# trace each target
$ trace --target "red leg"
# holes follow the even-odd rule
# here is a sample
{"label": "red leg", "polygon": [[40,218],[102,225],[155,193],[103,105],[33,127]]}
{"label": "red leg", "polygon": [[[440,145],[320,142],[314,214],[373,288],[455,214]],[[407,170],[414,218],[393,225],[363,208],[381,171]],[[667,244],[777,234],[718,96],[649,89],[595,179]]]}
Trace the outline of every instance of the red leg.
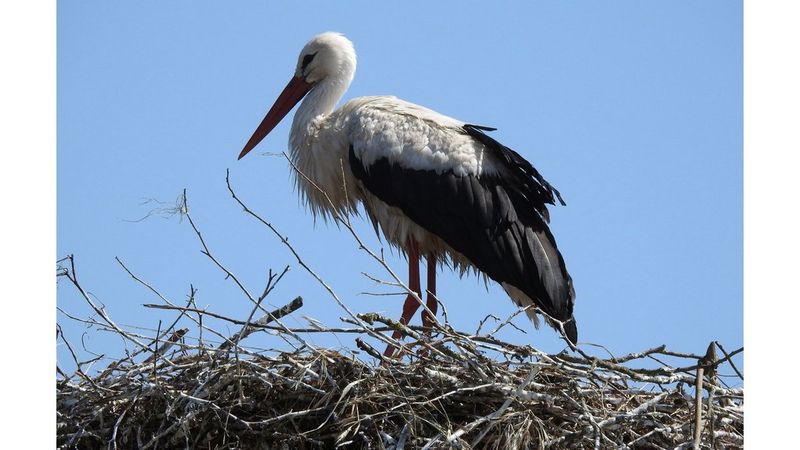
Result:
{"label": "red leg", "polygon": [[[413,238],[409,238],[408,252],[409,274],[409,288],[421,298],[419,263],[419,252],[418,245]],[[408,323],[420,306],[420,302],[410,294],[408,294],[404,303],[402,315],[399,321],[404,325]],[[393,345],[388,345],[384,353],[384,357],[391,357],[395,349]],[[395,330],[392,335],[392,339],[399,339],[402,334],[399,330]]]}
{"label": "red leg", "polygon": [[[436,297],[436,257],[433,255],[427,255],[427,293],[426,306],[435,317],[438,307],[438,303]],[[429,315],[427,311],[423,311],[422,316],[422,322],[424,327],[428,328],[426,333],[430,334],[430,327],[433,322],[433,318]]]}

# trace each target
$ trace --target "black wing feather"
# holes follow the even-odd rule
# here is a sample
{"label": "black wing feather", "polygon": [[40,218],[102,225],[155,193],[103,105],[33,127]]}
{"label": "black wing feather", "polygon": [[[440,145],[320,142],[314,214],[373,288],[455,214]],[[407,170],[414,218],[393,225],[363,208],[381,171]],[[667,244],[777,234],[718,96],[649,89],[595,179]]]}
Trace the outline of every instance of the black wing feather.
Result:
{"label": "black wing feather", "polygon": [[483,144],[501,161],[505,163],[513,178],[513,182],[510,187],[513,194],[519,196],[521,200],[530,203],[532,208],[538,212],[547,222],[549,218],[545,203],[554,205],[556,197],[562,205],[566,205],[558,190],[548,183],[532,165],[514,150],[507,147],[487,135],[482,131],[494,131],[494,128],[470,124],[465,124],[463,128],[467,134]]}
{"label": "black wing feather", "polygon": [[465,124],[464,131],[488,148],[506,168],[507,177],[494,176],[456,175],[452,171],[438,172],[405,168],[382,157],[365,167],[350,146],[349,161],[353,173],[371,193],[389,205],[399,208],[415,223],[444,240],[447,244],[470,260],[478,269],[497,282],[510,284],[521,290],[549,315],[565,323],[565,330],[572,343],[578,339],[573,316],[574,293],[571,279],[548,226],[546,204],[555,204],[556,198],[563,204],[560,194],[522,156],[483,133],[491,128]]}

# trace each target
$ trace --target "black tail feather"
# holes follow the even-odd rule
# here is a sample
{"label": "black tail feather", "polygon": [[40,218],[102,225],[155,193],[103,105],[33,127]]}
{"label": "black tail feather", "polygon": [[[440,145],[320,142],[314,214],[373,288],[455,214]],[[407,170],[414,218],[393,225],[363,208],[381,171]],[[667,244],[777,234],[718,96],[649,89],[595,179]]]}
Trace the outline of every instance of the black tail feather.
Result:
{"label": "black tail feather", "polygon": [[563,323],[563,328],[567,338],[572,345],[577,345],[578,337],[577,325],[574,316],[567,321]]}

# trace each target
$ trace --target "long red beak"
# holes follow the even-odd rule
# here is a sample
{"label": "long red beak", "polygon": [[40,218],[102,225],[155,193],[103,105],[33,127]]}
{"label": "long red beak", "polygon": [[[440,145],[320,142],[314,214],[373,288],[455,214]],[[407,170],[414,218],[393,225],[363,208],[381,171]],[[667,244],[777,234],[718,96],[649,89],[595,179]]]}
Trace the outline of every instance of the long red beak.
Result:
{"label": "long red beak", "polygon": [[238,157],[239,160],[260,143],[268,134],[309,91],[313,85],[307,82],[301,77],[293,77],[289,82],[246,144]]}

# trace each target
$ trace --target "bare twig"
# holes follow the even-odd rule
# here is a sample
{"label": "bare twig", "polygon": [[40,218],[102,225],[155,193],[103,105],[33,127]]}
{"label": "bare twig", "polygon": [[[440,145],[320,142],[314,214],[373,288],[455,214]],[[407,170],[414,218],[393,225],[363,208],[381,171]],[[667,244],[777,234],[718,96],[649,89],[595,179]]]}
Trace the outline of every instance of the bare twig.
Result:
{"label": "bare twig", "polygon": [[253,332],[259,329],[264,329],[266,325],[291,313],[303,306],[303,298],[299,296],[289,303],[280,308],[273,311],[255,321],[251,322],[252,314],[244,324],[244,326],[234,339],[225,340],[218,348],[218,350],[225,350],[233,345],[237,345],[241,340],[248,336]]}

